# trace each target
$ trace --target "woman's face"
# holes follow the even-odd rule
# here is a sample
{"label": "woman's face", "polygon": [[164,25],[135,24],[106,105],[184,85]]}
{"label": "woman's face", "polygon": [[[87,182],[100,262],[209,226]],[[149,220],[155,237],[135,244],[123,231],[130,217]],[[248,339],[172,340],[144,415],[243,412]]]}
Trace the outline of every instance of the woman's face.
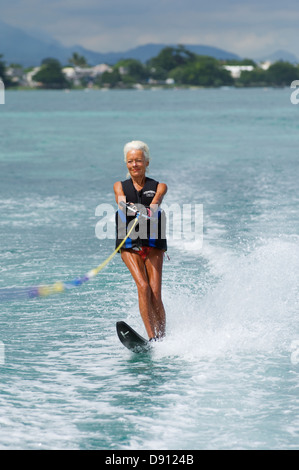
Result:
{"label": "woman's face", "polygon": [[145,158],[144,154],[142,150],[130,150],[127,154],[127,167],[131,177],[143,177],[145,174],[146,169],[149,163]]}

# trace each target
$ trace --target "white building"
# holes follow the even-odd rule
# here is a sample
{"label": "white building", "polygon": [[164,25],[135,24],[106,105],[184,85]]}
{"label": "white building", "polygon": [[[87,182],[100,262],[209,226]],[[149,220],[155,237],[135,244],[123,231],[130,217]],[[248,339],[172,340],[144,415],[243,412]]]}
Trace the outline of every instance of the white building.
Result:
{"label": "white building", "polygon": [[272,64],[272,62],[270,61],[266,61],[264,62],[259,64],[259,67],[263,69],[264,70],[268,70],[269,68]]}
{"label": "white building", "polygon": [[6,68],[6,76],[16,85],[22,85],[26,84],[26,80],[24,78],[24,74],[23,70],[21,66],[10,66]]}
{"label": "white building", "polygon": [[94,76],[98,76],[103,74],[105,72],[110,72],[110,73],[114,70],[111,67],[105,64],[101,64],[97,65],[92,68]]}
{"label": "white building", "polygon": [[107,71],[112,73],[112,68],[105,64],[100,64],[93,67],[82,67],[78,66],[72,67],[63,67],[62,71],[68,80],[72,81],[75,85],[79,85],[81,79],[86,78],[90,78],[91,80],[101,75]]}
{"label": "white building", "polygon": [[76,73],[75,68],[70,66],[71,67],[64,67],[62,70],[63,74],[65,75],[66,79],[71,81],[76,79]]}
{"label": "white building", "polygon": [[251,72],[254,68],[254,66],[250,65],[225,65],[224,68],[230,72],[232,77],[235,78],[239,78],[241,74],[242,71],[247,71]]}
{"label": "white building", "polygon": [[32,77],[39,71],[41,67],[39,66],[34,68],[25,75],[25,79],[28,86],[32,87],[36,87],[38,84],[38,83],[34,81]]}

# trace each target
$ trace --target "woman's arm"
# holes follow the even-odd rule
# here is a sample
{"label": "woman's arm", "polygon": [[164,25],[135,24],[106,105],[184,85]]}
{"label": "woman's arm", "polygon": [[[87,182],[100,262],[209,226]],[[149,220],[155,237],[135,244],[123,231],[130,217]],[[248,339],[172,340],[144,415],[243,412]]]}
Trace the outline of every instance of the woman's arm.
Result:
{"label": "woman's arm", "polygon": [[119,205],[119,203],[123,201],[124,202],[126,203],[126,197],[123,191],[122,185],[120,181],[119,181],[115,183],[113,187],[114,190],[116,203]]}
{"label": "woman's arm", "polygon": [[157,204],[158,206],[161,204],[164,197],[167,192],[167,185],[163,183],[159,183],[157,187],[156,193],[150,205],[150,207],[152,206],[156,208]]}

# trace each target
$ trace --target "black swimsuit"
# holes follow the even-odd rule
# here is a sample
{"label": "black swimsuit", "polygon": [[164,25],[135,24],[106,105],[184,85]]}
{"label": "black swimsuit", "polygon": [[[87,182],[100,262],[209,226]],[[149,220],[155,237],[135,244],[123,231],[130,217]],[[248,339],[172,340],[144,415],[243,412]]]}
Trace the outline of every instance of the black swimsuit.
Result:
{"label": "black swimsuit", "polygon": [[[166,231],[166,219],[164,211],[159,208],[154,213],[150,220],[140,217],[138,222],[130,237],[129,236],[122,247],[126,249],[138,249],[142,247],[154,247],[165,251],[167,250]],[[157,191],[158,182],[153,179],[146,177],[145,184],[141,191],[137,191],[131,178],[122,182],[122,187],[126,198],[126,202],[130,202],[136,204],[138,209],[149,207]],[[116,213],[116,248],[122,241],[130,228],[130,223],[135,219],[135,215],[131,216],[119,209]]]}

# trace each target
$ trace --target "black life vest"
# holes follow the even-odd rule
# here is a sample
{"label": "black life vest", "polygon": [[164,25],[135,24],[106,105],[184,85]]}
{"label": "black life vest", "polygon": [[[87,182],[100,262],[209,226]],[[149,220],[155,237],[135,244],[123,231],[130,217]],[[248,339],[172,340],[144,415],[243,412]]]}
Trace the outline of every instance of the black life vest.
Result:
{"label": "black life vest", "polygon": [[[158,209],[149,221],[139,216],[139,220],[132,233],[121,248],[137,248],[143,246],[155,247],[165,251],[167,250],[166,231],[166,221],[165,212],[159,208]],[[153,179],[146,177],[145,184],[143,188],[138,192],[135,187],[131,178],[122,182],[122,187],[126,198],[126,202],[130,202],[136,204],[138,209],[142,206],[149,207],[157,191],[158,182]],[[130,216],[119,209],[116,213],[116,248],[125,237],[135,216]]]}

